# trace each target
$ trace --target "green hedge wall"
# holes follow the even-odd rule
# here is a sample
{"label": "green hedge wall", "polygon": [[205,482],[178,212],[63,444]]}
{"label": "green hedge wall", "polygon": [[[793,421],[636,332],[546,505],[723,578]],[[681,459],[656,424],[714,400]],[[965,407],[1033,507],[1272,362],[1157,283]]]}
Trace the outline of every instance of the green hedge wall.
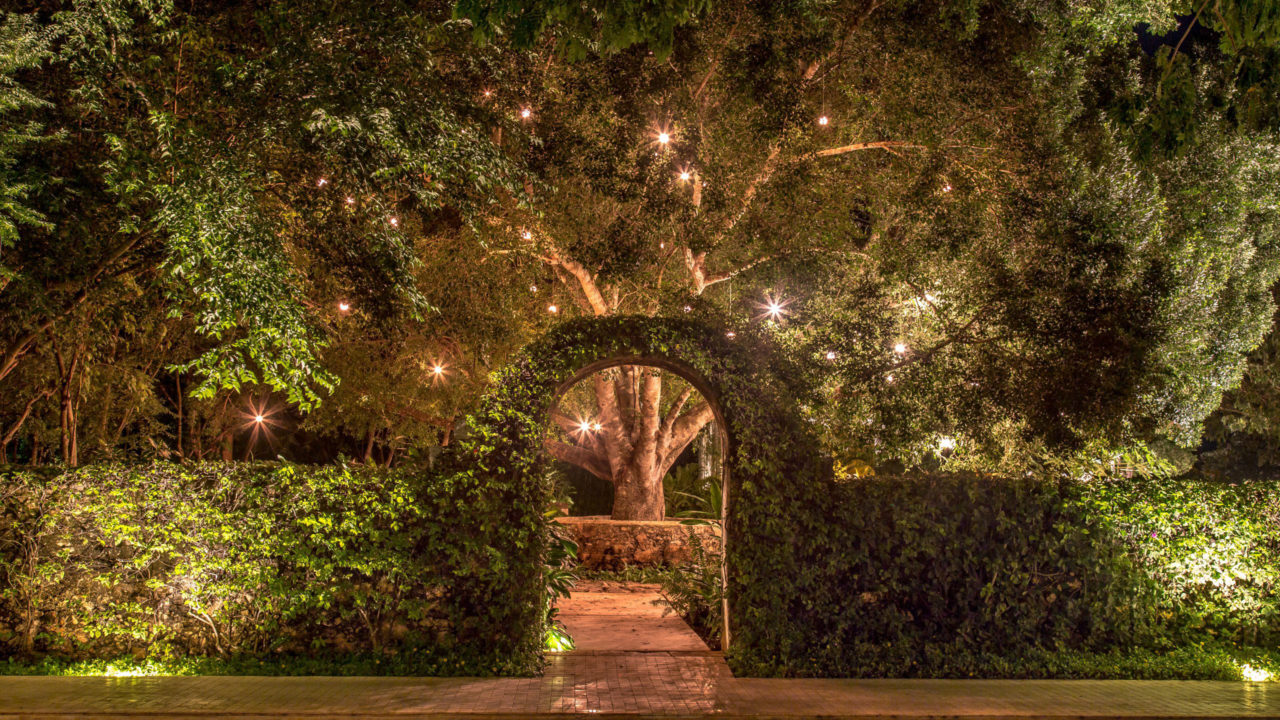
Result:
{"label": "green hedge wall", "polygon": [[83,658],[216,656],[223,657],[382,657],[406,671],[428,674],[526,674],[538,670],[543,628],[539,513],[522,517],[502,488],[487,487],[469,472],[422,473],[266,464],[180,465],[159,463],[147,466],[95,466],[60,474],[15,472],[0,475],[0,656]]}
{"label": "green hedge wall", "polygon": [[1280,482],[1270,481],[1234,485],[1198,480],[1016,480],[966,475],[861,478],[831,486],[822,524],[795,565],[798,575],[780,579],[789,603],[788,619],[776,629],[769,644],[734,649],[734,670],[747,675],[852,676],[1062,675],[1052,662],[1081,653],[1175,652],[1202,647],[1280,647]]}

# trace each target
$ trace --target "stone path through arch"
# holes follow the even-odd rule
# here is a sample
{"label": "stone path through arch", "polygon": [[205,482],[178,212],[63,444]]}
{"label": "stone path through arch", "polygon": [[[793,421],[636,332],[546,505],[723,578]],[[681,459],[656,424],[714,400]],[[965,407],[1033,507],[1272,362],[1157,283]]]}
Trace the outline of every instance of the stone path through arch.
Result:
{"label": "stone path through arch", "polygon": [[575,642],[575,653],[665,652],[696,653],[710,653],[710,648],[680,617],[669,610],[659,592],[659,586],[652,584],[588,581],[580,581],[569,598],[558,601],[559,619]]}

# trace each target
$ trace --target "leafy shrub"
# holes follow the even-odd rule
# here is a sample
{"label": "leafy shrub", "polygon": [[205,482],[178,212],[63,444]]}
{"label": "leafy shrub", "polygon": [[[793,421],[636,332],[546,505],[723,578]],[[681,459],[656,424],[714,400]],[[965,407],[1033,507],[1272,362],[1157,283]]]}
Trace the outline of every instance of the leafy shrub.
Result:
{"label": "leafy shrub", "polygon": [[[511,534],[510,509],[473,501],[481,483],[470,473],[425,474],[333,466],[317,467],[266,464],[180,465],[158,463],[150,466],[95,466],[59,474],[7,473],[0,488],[0,653],[80,659],[135,655],[161,658],[187,656],[247,657],[351,655],[414,656],[414,667],[440,674],[528,673],[538,668],[545,614],[540,614],[541,547],[534,541],[524,554],[503,551],[504,534]],[[522,526],[538,532],[544,525],[537,515]]]}
{"label": "leafy shrub", "polygon": [[[1280,484],[1269,481],[1236,486],[1187,479],[1100,481],[991,478],[972,474],[900,477],[878,476],[853,479],[832,488],[822,530],[798,561],[800,582],[788,582],[789,621],[773,628],[775,653],[756,645],[733,647],[735,670],[749,674],[867,676],[1128,676],[1124,669],[1105,670],[1106,658],[1150,656],[1171,652],[1199,652],[1201,646],[1274,648],[1280,641]],[[1132,670],[1143,677],[1180,677],[1177,671]],[[1200,676],[1227,673],[1201,667]]]}

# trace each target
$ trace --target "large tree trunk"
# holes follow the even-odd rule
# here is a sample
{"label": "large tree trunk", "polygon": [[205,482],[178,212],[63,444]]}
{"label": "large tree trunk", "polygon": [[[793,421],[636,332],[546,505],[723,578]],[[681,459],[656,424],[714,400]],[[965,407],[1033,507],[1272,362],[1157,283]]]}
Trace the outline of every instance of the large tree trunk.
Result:
{"label": "large tree trunk", "polygon": [[694,390],[687,386],[674,400],[665,414],[662,410],[663,377],[651,367],[625,366],[614,371],[597,373],[593,378],[596,418],[571,418],[558,412],[552,416],[572,442],[547,439],[547,449],[556,458],[583,468],[613,484],[615,490],[612,518],[622,520],[663,520],[665,513],[662,480],[676,460],[714,415],[705,401],[684,412]]}
{"label": "large tree trunk", "polygon": [[616,520],[662,520],[665,515],[665,503],[662,476],[654,477],[652,472],[646,473],[634,472],[629,468],[619,476],[612,478],[615,492],[611,517]]}

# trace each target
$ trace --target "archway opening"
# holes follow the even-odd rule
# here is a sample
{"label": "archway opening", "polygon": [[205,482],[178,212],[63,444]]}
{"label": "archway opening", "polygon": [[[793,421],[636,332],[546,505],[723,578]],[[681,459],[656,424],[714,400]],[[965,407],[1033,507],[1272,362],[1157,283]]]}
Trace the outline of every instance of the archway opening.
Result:
{"label": "archway opening", "polygon": [[728,636],[725,615],[725,465],[729,443],[720,406],[708,383],[692,369],[667,359],[619,357],[596,362],[581,369],[556,389],[545,421],[544,448],[551,461],[551,487],[562,514],[557,520],[563,533],[576,543],[578,581],[571,595],[558,604],[558,619],[580,651],[690,651],[722,649]]}

